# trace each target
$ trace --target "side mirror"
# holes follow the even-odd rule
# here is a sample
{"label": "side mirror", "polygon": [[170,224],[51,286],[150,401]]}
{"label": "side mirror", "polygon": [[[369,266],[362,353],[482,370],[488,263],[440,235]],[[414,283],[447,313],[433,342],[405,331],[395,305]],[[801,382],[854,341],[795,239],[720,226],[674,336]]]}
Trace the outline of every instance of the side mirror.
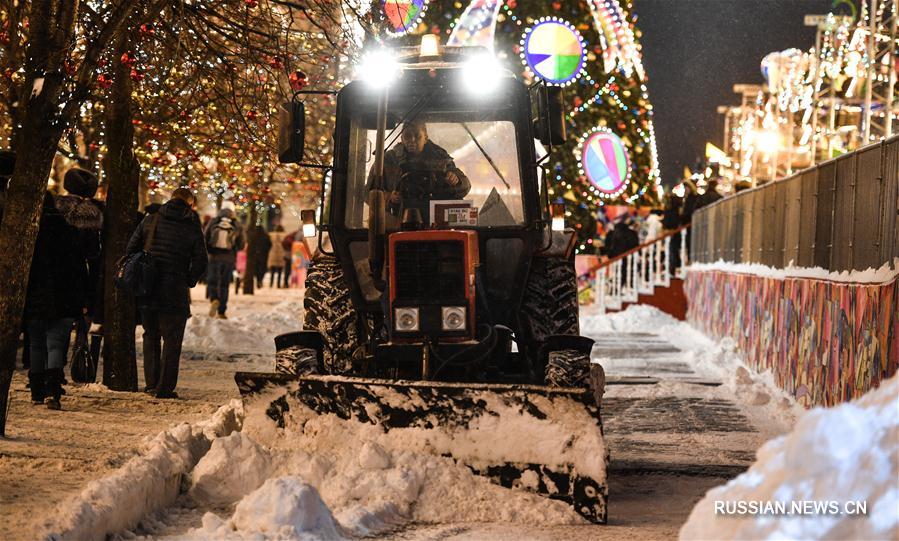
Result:
{"label": "side mirror", "polygon": [[562,88],[560,87],[542,84],[536,87],[536,92],[531,96],[536,110],[535,121],[535,130],[536,138],[543,144],[547,146],[563,144],[567,138],[564,115],[564,101]]}
{"label": "side mirror", "polygon": [[302,231],[305,238],[315,237],[317,233],[315,218],[315,210],[301,210]]}
{"label": "side mirror", "polygon": [[304,154],[305,116],[305,107],[302,101],[290,101],[281,105],[279,112],[278,156],[280,163],[302,163]]}

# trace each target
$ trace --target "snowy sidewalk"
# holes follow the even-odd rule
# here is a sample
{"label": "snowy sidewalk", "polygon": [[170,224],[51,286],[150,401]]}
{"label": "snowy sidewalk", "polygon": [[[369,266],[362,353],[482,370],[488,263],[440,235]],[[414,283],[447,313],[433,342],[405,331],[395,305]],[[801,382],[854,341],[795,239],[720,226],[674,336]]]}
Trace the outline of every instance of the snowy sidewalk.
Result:
{"label": "snowy sidewalk", "polygon": [[[67,497],[80,491],[90,482],[106,475],[143,450],[144,441],[175,424],[206,419],[221,405],[239,396],[232,376],[236,370],[269,370],[273,364],[275,335],[299,329],[302,321],[302,296],[298,290],[262,290],[251,296],[232,296],[229,321],[208,318],[208,306],[201,286],[193,290],[193,317],[188,321],[177,389],[180,399],[160,400],[141,393],[113,392],[98,384],[84,386],[69,385],[62,401],[63,411],[52,411],[43,406],[32,406],[25,384],[28,375],[22,369],[15,373],[12,386],[7,439],[0,440],[0,540],[33,539],[33,521],[45,518]],[[139,340],[142,329],[138,328],[138,357],[139,389],[144,385]]]}

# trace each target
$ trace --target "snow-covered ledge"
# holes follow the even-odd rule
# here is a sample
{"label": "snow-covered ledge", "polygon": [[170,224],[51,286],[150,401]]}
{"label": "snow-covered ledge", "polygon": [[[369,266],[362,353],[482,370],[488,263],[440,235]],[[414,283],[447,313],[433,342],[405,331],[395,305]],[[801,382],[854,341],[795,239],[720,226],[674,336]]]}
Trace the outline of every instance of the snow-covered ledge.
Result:
{"label": "snow-covered ledge", "polygon": [[899,366],[899,322],[896,315],[899,304],[899,265],[897,260],[878,269],[837,273],[818,268],[795,268],[778,269],[756,264],[737,264],[720,261],[712,264],[694,264],[687,268],[685,288],[689,306],[687,318],[691,323],[712,336],[733,338],[745,356],[748,364],[759,372],[771,369],[778,385],[806,406],[832,406],[860,396],[894,374]]}

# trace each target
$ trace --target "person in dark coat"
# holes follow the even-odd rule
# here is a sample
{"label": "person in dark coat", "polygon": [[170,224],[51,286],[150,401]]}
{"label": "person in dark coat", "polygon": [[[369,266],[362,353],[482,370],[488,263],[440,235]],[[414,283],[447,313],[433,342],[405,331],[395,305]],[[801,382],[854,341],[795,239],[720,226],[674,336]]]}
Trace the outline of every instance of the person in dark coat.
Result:
{"label": "person in dark coat", "polygon": [[712,177],[708,182],[705,192],[698,198],[696,206],[697,210],[706,206],[710,205],[724,197],[717,191],[718,180]]}
{"label": "person in dark coat", "polygon": [[144,249],[148,237],[152,235],[148,250],[153,259],[156,274],[151,295],[137,299],[142,314],[144,366],[146,385],[145,391],[159,398],[175,398],[182,343],[186,322],[190,314],[190,290],[207,269],[207,253],[198,215],[191,209],[196,200],[192,192],[184,187],[174,191],[170,200],[161,207],[157,213],[146,217],[129,240],[126,255],[134,254]]}
{"label": "person in dark coat", "polygon": [[284,270],[283,281],[280,287],[286,288],[290,288],[290,278],[292,273],[293,261],[293,244],[295,239],[302,238],[300,229],[295,231],[284,236],[281,242],[284,253]]}
{"label": "person in dark coat", "polygon": [[[681,211],[683,204],[683,199],[677,196],[673,193],[669,192],[666,197],[662,224],[664,231],[673,231],[678,229],[681,225]],[[683,236],[679,233],[672,236],[669,245],[669,266],[672,273],[679,268],[681,264],[680,257],[680,250]]]}
{"label": "person in dark coat", "polygon": [[31,368],[28,372],[33,404],[41,404],[46,398],[48,409],[61,409],[60,399],[62,392],[63,368],[66,360],[71,332],[75,319],[86,314],[89,303],[87,283],[89,279],[87,261],[83,253],[78,231],[67,222],[56,206],[53,196],[47,192],[44,200],[30,273],[23,316],[29,335]]}
{"label": "person in dark coat", "polygon": [[[637,232],[629,226],[628,219],[625,215],[617,221],[614,229],[607,234],[603,248],[602,253],[611,259],[627,252],[639,246],[639,236]],[[627,276],[627,268],[628,262],[626,257],[622,264],[622,271],[624,276]]]}
{"label": "person in dark coat", "polygon": [[227,319],[226,313],[229,294],[229,288],[236,265],[237,253],[244,248],[246,241],[245,234],[242,226],[235,216],[233,201],[224,201],[217,217],[211,220],[205,231],[206,246],[209,254],[209,267],[207,276],[208,294],[210,301],[210,317],[216,317],[220,319]]}
{"label": "person in dark coat", "polygon": [[247,268],[251,272],[247,275],[255,277],[257,288],[262,288],[265,274],[267,270],[269,253],[272,247],[272,242],[263,226],[257,225],[251,229],[250,235],[252,236],[250,241],[254,248],[254,259],[252,263],[248,261]]}
{"label": "person in dark coat", "polygon": [[87,259],[89,279],[85,285],[88,304],[86,316],[77,320],[76,345],[86,344],[88,331],[92,321],[98,320],[102,322],[103,291],[102,280],[102,247],[103,213],[105,206],[101,201],[94,199],[99,184],[96,175],[86,170],[75,167],[66,172],[63,185],[68,195],[57,196],[55,200],[57,208],[69,224],[76,229],[83,253]]}

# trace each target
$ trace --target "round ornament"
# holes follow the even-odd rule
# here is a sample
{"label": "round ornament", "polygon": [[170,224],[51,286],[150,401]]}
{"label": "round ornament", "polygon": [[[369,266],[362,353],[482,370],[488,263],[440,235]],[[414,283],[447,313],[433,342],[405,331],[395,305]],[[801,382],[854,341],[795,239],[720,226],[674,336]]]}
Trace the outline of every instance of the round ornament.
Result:
{"label": "round ornament", "polygon": [[603,198],[615,198],[626,189],[630,174],[630,161],[625,144],[617,135],[604,128],[596,128],[583,136],[579,145],[580,153],[579,165],[582,173]]}
{"label": "round ornament", "polygon": [[566,21],[556,18],[544,18],[536,21],[534,25],[527,29],[521,41],[521,57],[531,73],[550,84],[561,86],[568,85],[583,73],[586,47],[583,39],[575,27]]}
{"label": "round ornament", "polygon": [[380,0],[382,11],[388,22],[388,30],[391,34],[399,36],[403,35],[413,30],[417,25],[423,16],[427,8],[428,0]]}

